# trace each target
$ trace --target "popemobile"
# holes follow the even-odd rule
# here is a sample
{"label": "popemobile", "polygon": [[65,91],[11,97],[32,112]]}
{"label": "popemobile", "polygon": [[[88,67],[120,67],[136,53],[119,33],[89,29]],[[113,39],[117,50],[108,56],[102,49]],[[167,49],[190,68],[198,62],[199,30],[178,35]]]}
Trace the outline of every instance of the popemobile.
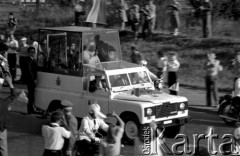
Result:
{"label": "popemobile", "polygon": [[[39,43],[46,41],[45,51],[43,53],[45,57],[45,65],[38,68],[38,72],[37,83],[35,93],[35,105],[46,112],[50,109],[57,109],[57,104],[54,108],[54,101],[64,100],[68,100],[74,103],[73,112],[76,117],[81,118],[85,116],[88,112],[88,105],[97,101],[101,108],[101,111],[106,114],[110,113],[114,110],[125,122],[125,131],[124,138],[129,142],[133,142],[139,131],[140,126],[155,121],[157,125],[166,127],[166,131],[173,137],[180,132],[182,126],[188,122],[188,100],[184,97],[171,95],[155,89],[154,84],[149,75],[149,71],[144,67],[131,63],[122,60],[120,41],[118,30],[110,29],[70,26],[65,27],[48,27],[39,29]],[[96,46],[96,54],[101,61],[98,63],[93,63],[85,64],[83,60],[85,56],[82,55],[87,52],[90,43],[94,42]],[[73,42],[76,46],[74,57],[70,55],[70,46]],[[38,55],[38,63],[43,58]],[[105,122],[113,122],[110,118]]]}

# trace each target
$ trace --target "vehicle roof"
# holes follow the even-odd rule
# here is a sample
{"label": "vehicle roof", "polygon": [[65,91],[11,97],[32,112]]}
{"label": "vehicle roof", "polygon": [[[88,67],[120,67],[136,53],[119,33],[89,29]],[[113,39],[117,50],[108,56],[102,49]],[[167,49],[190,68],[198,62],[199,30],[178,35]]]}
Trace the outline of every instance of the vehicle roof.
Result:
{"label": "vehicle roof", "polygon": [[65,26],[61,27],[44,27],[39,29],[42,30],[57,31],[72,32],[82,32],[97,31],[107,31],[112,30],[116,31],[116,29],[112,29],[100,28],[95,28],[93,29],[92,27],[88,27],[72,26]]}

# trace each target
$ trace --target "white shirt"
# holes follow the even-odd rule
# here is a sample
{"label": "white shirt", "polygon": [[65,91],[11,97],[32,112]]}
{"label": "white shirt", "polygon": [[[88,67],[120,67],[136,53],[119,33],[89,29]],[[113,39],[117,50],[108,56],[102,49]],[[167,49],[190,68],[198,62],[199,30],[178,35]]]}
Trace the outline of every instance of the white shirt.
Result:
{"label": "white shirt", "polygon": [[37,59],[38,51],[38,45],[39,47],[39,52],[43,52],[42,51],[41,47],[37,41],[34,41],[32,44],[32,45],[35,49],[34,59],[36,60]]}
{"label": "white shirt", "polygon": [[14,39],[10,41],[8,45],[9,46],[8,53],[18,53],[16,51],[18,47],[19,49],[19,45],[17,40]]}
{"label": "white shirt", "polygon": [[170,72],[177,72],[180,66],[180,64],[178,60],[174,60],[172,61],[168,61],[167,66],[167,70]]}
{"label": "white shirt", "polygon": [[[88,115],[82,119],[81,124],[79,131],[79,139],[81,140],[85,140],[83,139],[90,141],[95,138],[95,134],[99,129],[100,128],[104,130],[106,133],[108,130],[109,126],[105,123],[103,119],[99,119],[99,118],[94,119],[89,115]],[[95,124],[94,122],[95,119]]]}
{"label": "white shirt", "polygon": [[64,138],[70,138],[71,134],[71,132],[67,130],[63,127],[61,127],[56,123],[51,123],[54,127],[48,126],[50,125],[43,125],[42,128],[42,136],[44,137],[45,145],[45,149],[52,150],[61,150],[63,147],[64,142]]}
{"label": "white shirt", "polygon": [[240,98],[240,78],[238,78],[235,82],[235,87],[234,96],[239,96]]}

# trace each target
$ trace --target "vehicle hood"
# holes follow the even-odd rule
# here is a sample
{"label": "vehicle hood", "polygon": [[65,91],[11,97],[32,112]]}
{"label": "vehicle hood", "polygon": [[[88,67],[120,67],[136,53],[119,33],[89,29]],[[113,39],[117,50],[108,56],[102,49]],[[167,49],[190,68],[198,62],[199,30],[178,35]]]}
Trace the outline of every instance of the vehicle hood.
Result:
{"label": "vehicle hood", "polygon": [[166,93],[163,93],[159,94],[147,94],[138,96],[134,95],[120,94],[118,94],[113,97],[114,99],[123,100],[133,101],[144,102],[150,102],[154,104],[157,104],[165,102],[172,102],[170,103],[176,102],[180,102],[187,101],[187,98],[180,96],[171,95]]}

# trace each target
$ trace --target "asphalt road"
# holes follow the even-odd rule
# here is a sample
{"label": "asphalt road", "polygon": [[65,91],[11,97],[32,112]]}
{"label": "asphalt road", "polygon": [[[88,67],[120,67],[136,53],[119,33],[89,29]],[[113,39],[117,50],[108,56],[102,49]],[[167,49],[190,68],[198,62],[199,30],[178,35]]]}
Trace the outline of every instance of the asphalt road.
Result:
{"label": "asphalt road", "polygon": [[[40,118],[40,116],[34,115],[26,115],[26,104],[20,104],[13,106],[11,113],[10,111],[9,120],[8,137],[9,151],[9,156],[41,156],[43,151],[44,142],[41,136],[41,125],[48,121]],[[205,107],[205,91],[201,90],[196,90],[185,88],[180,88],[180,95],[186,96],[189,100],[189,114],[191,117],[191,121],[186,125],[182,128],[182,133],[187,135],[191,145],[193,142],[193,134],[204,134],[209,126],[213,126],[215,130],[215,134],[218,134],[219,138],[215,140],[217,148],[221,142],[222,144],[222,136],[225,134],[232,133],[234,129],[237,125],[232,127],[228,126],[218,117],[217,113],[217,109],[213,107]],[[133,156],[133,147],[127,145],[122,148],[122,155],[127,156]],[[170,147],[179,140],[166,138],[166,144]],[[4,88],[0,90],[0,99],[8,94],[8,89]],[[200,145],[207,147],[207,139],[200,140]],[[25,86],[17,86],[21,88],[26,89]]]}

